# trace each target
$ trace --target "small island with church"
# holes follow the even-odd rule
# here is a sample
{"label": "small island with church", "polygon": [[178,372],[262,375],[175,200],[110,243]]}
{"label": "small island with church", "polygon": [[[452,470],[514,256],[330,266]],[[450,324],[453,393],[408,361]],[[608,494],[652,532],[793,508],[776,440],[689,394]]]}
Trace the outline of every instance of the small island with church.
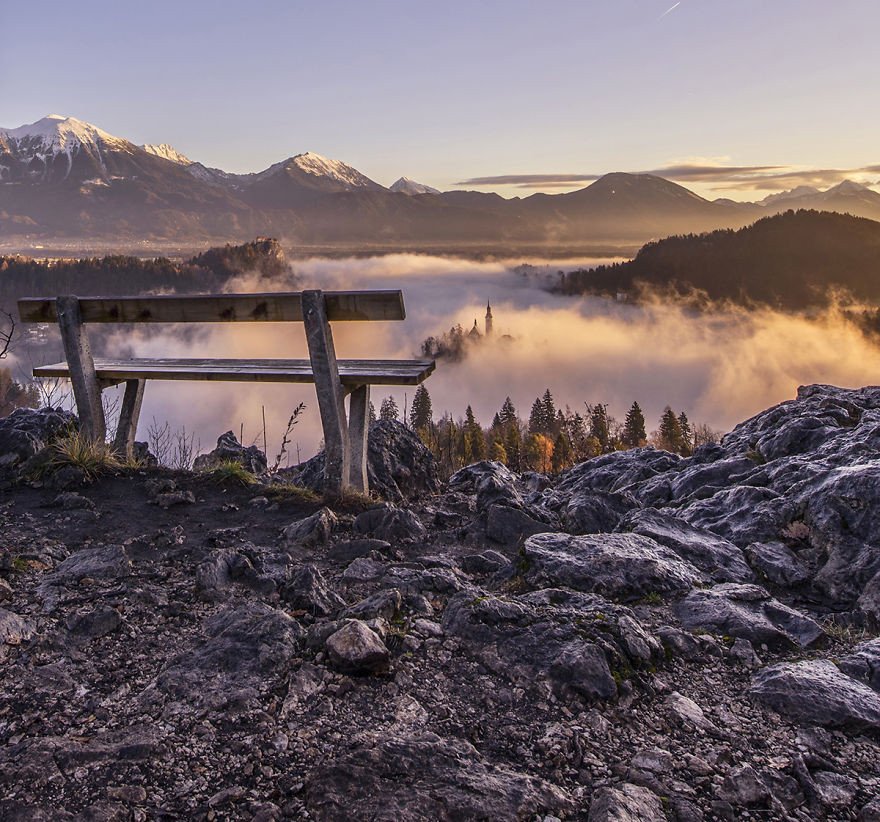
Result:
{"label": "small island with church", "polygon": [[471,347],[483,344],[488,341],[511,341],[515,338],[508,334],[495,335],[494,328],[494,321],[490,301],[487,301],[483,332],[479,328],[477,319],[475,318],[471,329],[466,332],[460,323],[438,336],[429,336],[421,344],[420,355],[428,358],[445,360],[451,362],[458,362],[464,360]]}

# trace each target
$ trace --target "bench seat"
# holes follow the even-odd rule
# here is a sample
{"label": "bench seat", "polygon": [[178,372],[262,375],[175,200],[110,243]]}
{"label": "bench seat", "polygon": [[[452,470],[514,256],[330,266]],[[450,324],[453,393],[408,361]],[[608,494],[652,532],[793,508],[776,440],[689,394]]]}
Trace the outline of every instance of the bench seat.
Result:
{"label": "bench seat", "polygon": [[[146,358],[120,359],[94,358],[96,376],[100,380],[110,382],[133,380],[186,380],[309,383],[315,382],[312,367],[309,359],[214,359]],[[344,385],[354,387],[365,384],[380,385],[419,385],[434,371],[435,363],[429,360],[355,360],[339,359],[337,363],[340,382]],[[36,377],[70,377],[69,367],[66,361],[33,368]]]}

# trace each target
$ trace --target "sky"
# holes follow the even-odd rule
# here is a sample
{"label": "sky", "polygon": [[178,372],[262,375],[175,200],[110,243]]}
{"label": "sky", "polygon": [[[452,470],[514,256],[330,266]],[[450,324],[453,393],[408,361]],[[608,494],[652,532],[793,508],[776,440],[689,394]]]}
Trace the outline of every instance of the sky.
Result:
{"label": "sky", "polygon": [[0,50],[0,127],[16,127],[52,113],[73,116],[137,143],[169,143],[192,159],[233,172],[257,171],[299,152],[312,151],[347,162],[385,186],[404,175],[444,190],[465,187],[513,196],[577,189],[609,171],[655,171],[706,196],[752,199],[805,182],[825,188],[847,177],[872,184],[880,180],[880,61],[875,57],[880,5],[876,0],[569,0],[444,1],[398,0],[300,2],[296,0],[196,0],[141,3],[43,0],[36,4],[0,3],[0,29],[11,33]]}

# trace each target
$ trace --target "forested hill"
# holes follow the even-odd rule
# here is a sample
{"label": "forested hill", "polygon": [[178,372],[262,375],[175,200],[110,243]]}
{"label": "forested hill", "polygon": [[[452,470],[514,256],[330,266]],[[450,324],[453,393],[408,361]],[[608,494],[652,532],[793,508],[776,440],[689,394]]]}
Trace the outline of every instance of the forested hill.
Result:
{"label": "forested hill", "polygon": [[22,256],[0,256],[0,306],[10,310],[18,298],[25,296],[55,296],[59,294],[90,296],[103,294],[126,295],[169,291],[184,293],[219,291],[230,278],[243,273],[258,273],[267,277],[292,276],[278,240],[262,237],[253,242],[210,249],[184,262],[175,262],[166,258],[144,259],[117,255],[74,260],[44,261]]}
{"label": "forested hill", "polygon": [[675,236],[646,244],[630,262],[568,273],[561,279],[559,289],[568,294],[638,295],[644,284],[662,292],[686,295],[697,289],[706,293],[710,299],[729,299],[742,303],[763,303],[785,309],[800,309],[826,305],[833,290],[845,289],[858,299],[880,306],[880,222],[838,213],[799,210],[768,217],[740,230],[720,230],[698,235]]}

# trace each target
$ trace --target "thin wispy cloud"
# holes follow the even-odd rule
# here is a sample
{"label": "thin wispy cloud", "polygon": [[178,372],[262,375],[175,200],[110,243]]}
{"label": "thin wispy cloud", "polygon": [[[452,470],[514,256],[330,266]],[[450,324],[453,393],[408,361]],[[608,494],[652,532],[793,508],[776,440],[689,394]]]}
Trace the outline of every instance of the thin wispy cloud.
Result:
{"label": "thin wispy cloud", "polygon": [[662,14],[661,14],[659,19],[662,19],[679,7],[682,4],[679,2],[677,2],[673,5]]}
{"label": "thin wispy cloud", "polygon": [[[814,169],[785,165],[737,166],[698,158],[693,160],[680,160],[655,169],[634,171],[629,173],[656,175],[676,182],[706,185],[721,190],[760,191],[772,191],[804,185],[810,185],[818,188],[836,185],[844,180],[855,178],[868,185],[876,185],[876,179],[864,179],[869,175],[880,174],[880,164],[844,169]],[[514,186],[525,189],[546,188],[568,188],[592,183],[604,175],[596,173],[551,174],[512,174],[469,178],[458,182],[457,186]]]}

